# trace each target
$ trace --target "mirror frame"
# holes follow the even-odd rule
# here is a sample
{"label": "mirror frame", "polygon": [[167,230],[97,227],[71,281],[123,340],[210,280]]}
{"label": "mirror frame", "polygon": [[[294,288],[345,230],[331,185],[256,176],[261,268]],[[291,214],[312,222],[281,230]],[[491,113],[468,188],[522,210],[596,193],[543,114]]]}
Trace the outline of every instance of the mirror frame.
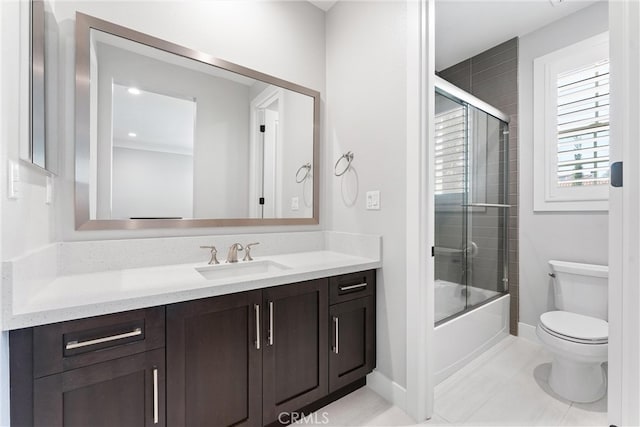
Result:
{"label": "mirror frame", "polygon": [[[45,11],[44,0],[31,0],[28,5],[29,9],[29,80],[28,151],[25,159],[35,166],[52,173],[49,167],[46,132],[46,114],[45,107],[46,103],[45,80]],[[42,164],[36,160],[34,154],[36,144],[41,146],[42,152]]]}
{"label": "mirror frame", "polygon": [[[292,225],[311,225],[319,223],[319,186],[320,182],[319,169],[320,96],[319,92],[206,54],[97,18],[76,11],[75,43],[76,41],[75,85],[75,226],[77,230],[179,228],[237,226]],[[90,29],[104,32],[222,69],[236,73],[312,97],[314,106],[313,153],[313,216],[309,218],[242,218],[208,219],[204,218],[184,219],[90,219],[89,185],[90,177],[90,58]]]}

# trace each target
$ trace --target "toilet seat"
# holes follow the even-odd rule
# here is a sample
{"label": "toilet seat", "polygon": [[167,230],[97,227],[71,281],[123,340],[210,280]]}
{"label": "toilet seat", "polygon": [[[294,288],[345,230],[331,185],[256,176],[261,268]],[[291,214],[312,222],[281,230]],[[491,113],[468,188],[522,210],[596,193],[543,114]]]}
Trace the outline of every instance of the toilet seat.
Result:
{"label": "toilet seat", "polygon": [[541,314],[540,319],[539,326],[546,332],[560,339],[582,344],[600,345],[608,343],[608,322],[597,318],[564,311],[551,311]]}

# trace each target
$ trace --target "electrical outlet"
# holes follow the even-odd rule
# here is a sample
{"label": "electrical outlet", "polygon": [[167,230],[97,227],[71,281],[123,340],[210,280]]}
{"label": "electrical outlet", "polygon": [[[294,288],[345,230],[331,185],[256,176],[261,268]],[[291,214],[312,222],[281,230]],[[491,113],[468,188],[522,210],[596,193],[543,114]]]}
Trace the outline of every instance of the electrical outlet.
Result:
{"label": "electrical outlet", "polygon": [[298,211],[299,209],[299,199],[297,196],[291,198],[291,210],[294,211]]}
{"label": "electrical outlet", "polygon": [[366,209],[369,210],[380,210],[380,191],[376,190],[377,191],[368,191],[366,194]]}

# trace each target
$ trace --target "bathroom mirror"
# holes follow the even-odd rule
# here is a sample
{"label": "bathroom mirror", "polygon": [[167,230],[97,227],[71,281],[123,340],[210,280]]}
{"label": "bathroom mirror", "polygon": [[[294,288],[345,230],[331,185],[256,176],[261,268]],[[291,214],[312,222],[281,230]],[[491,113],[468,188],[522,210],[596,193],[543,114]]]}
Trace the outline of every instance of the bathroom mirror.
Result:
{"label": "bathroom mirror", "polygon": [[296,224],[318,224],[318,181],[319,92],[78,12],[76,16],[76,229],[103,229]]}

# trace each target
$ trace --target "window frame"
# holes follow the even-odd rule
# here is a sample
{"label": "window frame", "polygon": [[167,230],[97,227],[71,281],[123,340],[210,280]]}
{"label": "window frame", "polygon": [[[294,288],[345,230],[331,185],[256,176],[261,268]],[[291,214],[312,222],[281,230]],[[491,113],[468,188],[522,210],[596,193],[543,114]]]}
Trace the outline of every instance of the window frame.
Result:
{"label": "window frame", "polygon": [[533,124],[534,160],[534,211],[608,211],[608,201],[609,185],[601,185],[581,187],[557,187],[557,152],[558,148],[557,127],[557,109],[558,92],[557,85],[558,75],[597,63],[609,57],[609,33],[605,32],[534,59],[533,82],[534,96]]}

